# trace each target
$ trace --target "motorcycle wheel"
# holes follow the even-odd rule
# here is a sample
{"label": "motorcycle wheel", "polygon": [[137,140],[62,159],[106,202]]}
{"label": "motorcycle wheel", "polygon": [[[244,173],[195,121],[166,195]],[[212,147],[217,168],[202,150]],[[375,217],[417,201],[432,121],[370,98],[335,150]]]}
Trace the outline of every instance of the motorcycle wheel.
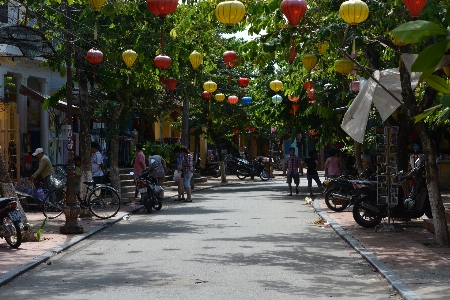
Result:
{"label": "motorcycle wheel", "polygon": [[221,172],[220,167],[218,164],[217,166],[213,171],[212,177],[217,178],[221,176]]}
{"label": "motorcycle wheel", "polygon": [[347,194],[349,191],[347,189],[339,187],[331,187],[325,194],[325,202],[328,208],[334,211],[339,212],[343,211],[350,204],[349,201],[345,201],[340,199],[336,199],[333,197],[333,193],[340,192],[338,193]]}
{"label": "motorcycle wheel", "polygon": [[162,207],[162,202],[160,198],[158,197],[157,196],[154,200],[153,209],[154,207],[154,209],[159,211]]}
{"label": "motorcycle wheel", "polygon": [[263,169],[260,174],[260,176],[261,180],[265,181],[269,180],[270,176],[269,171],[268,171],[265,169]]}
{"label": "motorcycle wheel", "polygon": [[362,205],[363,202],[367,202],[371,204],[372,205],[376,206],[376,202],[369,196],[367,196],[360,199],[354,204],[353,211],[353,217],[357,224],[361,226],[366,228],[370,228],[374,227],[380,223],[382,219],[382,217],[376,214],[376,213],[365,208]]}
{"label": "motorcycle wheel", "polygon": [[246,171],[242,169],[237,169],[237,176],[240,180],[244,180],[247,176]]}
{"label": "motorcycle wheel", "polygon": [[2,226],[2,231],[6,233],[6,232],[11,233],[11,235],[6,237],[4,233],[4,237],[6,241],[11,247],[16,249],[19,248],[22,242],[22,234],[20,226],[16,223],[12,221],[9,217],[5,216],[4,215],[0,223],[1,228]]}

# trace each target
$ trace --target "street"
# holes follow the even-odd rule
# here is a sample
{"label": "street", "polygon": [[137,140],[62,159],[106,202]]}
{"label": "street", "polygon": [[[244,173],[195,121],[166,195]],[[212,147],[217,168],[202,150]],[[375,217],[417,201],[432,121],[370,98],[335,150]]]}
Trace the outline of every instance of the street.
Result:
{"label": "street", "polygon": [[399,299],[391,285],[335,233],[332,228],[311,224],[319,218],[311,206],[305,204],[306,188],[303,183],[299,195],[287,196],[287,186],[282,179],[265,182],[256,179],[253,184],[226,186],[193,192],[193,203],[182,203],[167,199],[161,211],[150,214],[139,212],[78,244],[0,288],[1,299],[130,299],[364,299]]}

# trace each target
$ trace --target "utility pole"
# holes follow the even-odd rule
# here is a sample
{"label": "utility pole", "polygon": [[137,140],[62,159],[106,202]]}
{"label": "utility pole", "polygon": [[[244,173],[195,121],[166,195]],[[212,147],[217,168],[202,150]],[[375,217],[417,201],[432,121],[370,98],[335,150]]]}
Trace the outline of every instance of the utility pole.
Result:
{"label": "utility pole", "polygon": [[67,182],[66,189],[66,202],[63,210],[66,218],[66,222],[64,226],[60,227],[60,233],[65,234],[72,234],[81,233],[85,230],[78,223],[78,216],[80,212],[80,209],[75,198],[75,177],[74,160],[73,162],[74,155],[73,142],[72,138],[73,134],[72,128],[73,124],[72,107],[72,84],[73,86],[72,77],[72,59],[71,61],[72,51],[71,14],[70,7],[67,0],[63,1],[66,11],[66,59],[67,79],[66,86],[67,92],[66,96],[67,108],[67,133],[68,141],[67,145],[68,149]]}

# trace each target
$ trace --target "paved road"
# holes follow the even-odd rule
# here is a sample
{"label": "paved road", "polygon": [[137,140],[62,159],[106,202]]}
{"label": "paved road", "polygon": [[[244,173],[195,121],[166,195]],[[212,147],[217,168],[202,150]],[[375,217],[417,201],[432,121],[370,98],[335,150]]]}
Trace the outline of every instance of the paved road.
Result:
{"label": "paved road", "polygon": [[306,190],[302,189],[300,195],[286,196],[287,187],[283,181],[262,182],[256,179],[254,184],[229,186],[194,192],[193,203],[167,202],[161,211],[149,215],[144,212],[132,215],[129,220],[125,220],[82,242],[18,278],[0,289],[1,299],[134,299],[359,299],[399,299],[385,279],[372,270],[371,266],[339,238],[331,228],[312,225],[318,218],[309,205],[304,205]]}

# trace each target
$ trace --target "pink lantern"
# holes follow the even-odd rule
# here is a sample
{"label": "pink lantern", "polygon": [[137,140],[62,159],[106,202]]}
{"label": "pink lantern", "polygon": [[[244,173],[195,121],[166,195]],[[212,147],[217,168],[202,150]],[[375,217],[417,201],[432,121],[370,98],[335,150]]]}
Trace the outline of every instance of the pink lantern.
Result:
{"label": "pink lantern", "polygon": [[350,86],[350,90],[356,93],[359,92],[360,88],[360,82],[358,81],[352,81],[349,86]]}

